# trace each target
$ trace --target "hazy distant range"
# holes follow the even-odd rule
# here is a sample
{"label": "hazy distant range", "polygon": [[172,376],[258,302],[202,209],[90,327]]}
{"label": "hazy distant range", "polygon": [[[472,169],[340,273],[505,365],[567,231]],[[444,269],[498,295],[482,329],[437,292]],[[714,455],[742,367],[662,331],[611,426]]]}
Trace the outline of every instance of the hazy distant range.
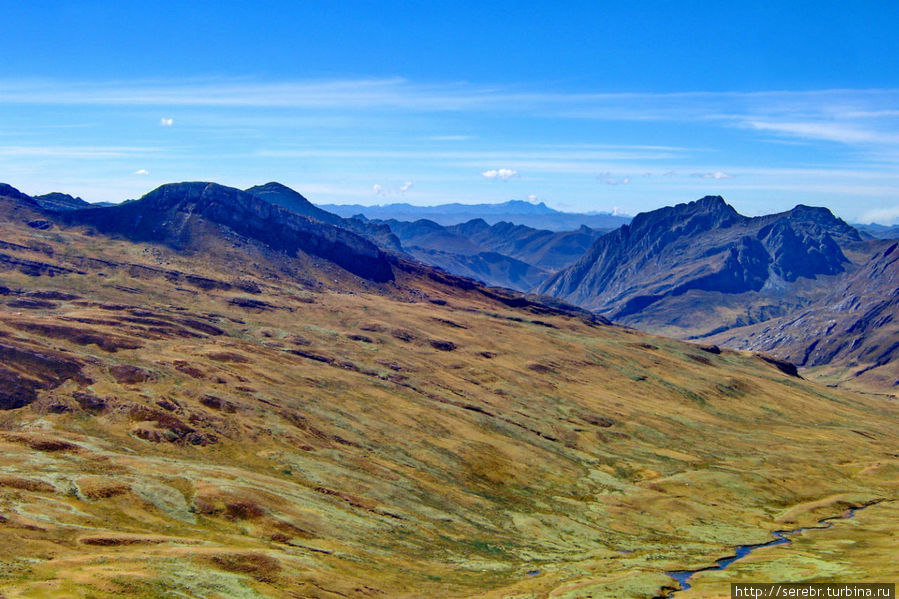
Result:
{"label": "hazy distant range", "polygon": [[596,229],[613,229],[630,222],[631,217],[616,215],[607,212],[591,213],[571,213],[561,212],[548,207],[543,202],[536,204],[519,200],[513,200],[502,203],[494,204],[463,204],[455,203],[436,206],[416,206],[405,203],[399,203],[375,206],[320,204],[320,208],[346,218],[362,216],[367,219],[410,221],[427,219],[445,226],[455,225],[479,218],[492,225],[504,221],[536,228],[557,231],[574,230],[583,225]]}

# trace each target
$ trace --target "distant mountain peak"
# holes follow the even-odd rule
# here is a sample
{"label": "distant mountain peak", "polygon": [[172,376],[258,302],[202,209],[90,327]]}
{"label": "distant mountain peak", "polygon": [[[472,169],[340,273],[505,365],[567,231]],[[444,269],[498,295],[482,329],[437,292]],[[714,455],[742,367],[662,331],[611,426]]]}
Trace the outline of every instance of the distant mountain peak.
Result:
{"label": "distant mountain peak", "polygon": [[162,185],[136,201],[112,207],[69,211],[60,214],[73,223],[91,225],[103,232],[121,234],[133,241],[147,241],[163,243],[179,251],[217,243],[211,227],[223,227],[262,244],[273,250],[293,256],[299,251],[325,259],[356,275],[376,282],[393,281],[394,275],[389,261],[376,245],[358,234],[284,208],[246,191],[208,182],[183,182]]}
{"label": "distant mountain peak", "polygon": [[308,202],[308,200],[297,191],[281,183],[272,181],[274,182],[269,182],[262,185],[258,185],[247,189],[247,192],[256,194],[263,193],[280,193],[289,194],[300,198],[304,201]]}
{"label": "distant mountain peak", "polygon": [[[762,291],[767,283],[786,284],[800,279],[813,280],[820,275],[834,275],[845,271],[846,258],[839,244],[860,241],[858,232],[824,208],[799,206],[788,212],[752,218],[742,216],[720,196],[707,196],[694,201],[639,214],[627,225],[596,240],[588,252],[576,263],[547,280],[537,290],[606,313],[615,318],[632,318],[628,323],[642,322],[641,318],[676,329],[677,323],[690,321],[690,316],[667,306],[680,305],[677,298],[698,303],[702,293],[711,293],[707,302],[728,304],[720,295]],[[712,322],[714,310],[710,309],[707,321]]]}

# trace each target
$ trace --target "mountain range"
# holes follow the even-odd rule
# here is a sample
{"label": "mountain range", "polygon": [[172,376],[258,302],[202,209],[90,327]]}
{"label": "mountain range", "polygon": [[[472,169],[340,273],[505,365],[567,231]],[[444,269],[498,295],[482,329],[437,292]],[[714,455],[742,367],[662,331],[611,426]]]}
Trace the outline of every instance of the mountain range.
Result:
{"label": "mountain range", "polygon": [[536,287],[552,273],[570,264],[580,257],[598,236],[604,232],[582,226],[578,230],[557,232],[504,222],[491,225],[479,218],[461,224],[445,226],[424,219],[413,222],[403,222],[394,220],[374,221],[387,226],[396,234],[406,252],[418,259],[456,274],[477,279],[489,284],[525,291]]}
{"label": "mountain range", "polygon": [[[835,526],[839,547],[804,547],[796,558],[805,577],[879,577],[895,569],[896,402],[816,384],[776,357],[659,337],[621,326],[557,299],[492,288],[387,250],[354,231],[277,206],[256,194],[207,182],[166,184],[137,200],[112,207],[52,210],[7,185],[0,188],[0,548],[7,557],[0,574],[4,596],[112,597],[399,597],[651,597],[668,595],[678,584],[668,572],[706,566],[733,552],[734,545],[766,542],[774,530],[803,527],[862,506],[857,526]],[[693,206],[694,218],[749,227],[724,209]],[[850,268],[852,251],[824,255],[814,270]],[[897,251],[882,246],[867,277],[884,277]],[[745,575],[775,580],[779,565],[759,558]],[[774,256],[781,277],[802,281],[808,272]],[[815,233],[804,224],[788,223],[795,235]],[[862,545],[861,557],[845,548]]]}
{"label": "mountain range", "polygon": [[631,217],[602,212],[584,214],[561,212],[548,207],[543,202],[535,203],[518,200],[511,200],[503,203],[489,204],[467,204],[453,203],[434,206],[417,206],[406,203],[398,203],[376,206],[324,204],[320,207],[332,213],[347,217],[356,216],[377,220],[413,221],[425,219],[446,226],[454,225],[481,218],[490,225],[505,221],[541,229],[556,231],[574,230],[584,226],[596,229],[612,229],[628,222]]}
{"label": "mountain range", "polygon": [[[601,313],[614,321],[652,332],[688,339],[710,339],[731,347],[762,349],[805,366],[840,365],[849,378],[892,363],[899,356],[896,345],[885,343],[891,328],[873,333],[891,320],[877,320],[893,312],[895,284],[890,277],[872,274],[893,268],[881,264],[887,241],[864,239],[856,229],[830,214],[830,210],[799,205],[787,212],[751,218],[740,215],[719,196],[710,197],[637,215],[632,222],[596,240],[582,258],[538,286],[536,290]],[[897,382],[891,367],[867,378],[892,385]],[[838,317],[845,326],[811,326],[810,309],[831,324]],[[821,343],[825,330],[830,341]],[[855,296],[856,302],[842,301]]]}

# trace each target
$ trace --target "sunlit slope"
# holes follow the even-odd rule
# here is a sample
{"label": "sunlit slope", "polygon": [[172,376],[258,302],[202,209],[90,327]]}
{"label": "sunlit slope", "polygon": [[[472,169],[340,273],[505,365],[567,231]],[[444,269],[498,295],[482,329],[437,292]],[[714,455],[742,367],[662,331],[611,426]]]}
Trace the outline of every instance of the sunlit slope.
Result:
{"label": "sunlit slope", "polygon": [[159,246],[131,244],[71,229],[42,231],[3,223],[0,319],[4,380],[34,391],[35,402],[0,413],[0,542],[3,552],[0,586],[5,597],[549,597],[652,597],[668,580],[664,570],[706,565],[736,544],[764,540],[787,519],[800,525],[838,512],[846,505],[897,495],[897,410],[893,402],[838,392],[789,376],[748,353],[712,353],[687,344],[531,308],[513,308],[478,291],[441,283],[423,270],[396,268],[396,282],[371,284],[319,259],[279,259],[250,245],[211,247],[187,256]]}

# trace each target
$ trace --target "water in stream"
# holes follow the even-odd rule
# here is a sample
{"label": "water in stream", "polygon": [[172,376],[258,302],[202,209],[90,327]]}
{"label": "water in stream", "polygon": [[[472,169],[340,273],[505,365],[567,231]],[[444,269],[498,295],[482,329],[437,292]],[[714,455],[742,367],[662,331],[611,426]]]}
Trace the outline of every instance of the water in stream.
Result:
{"label": "water in stream", "polygon": [[833,520],[852,518],[858,510],[874,505],[876,502],[850,509],[842,515],[825,518],[818,521],[820,525],[787,530],[779,530],[772,533],[774,539],[765,543],[735,546],[734,554],[717,560],[715,565],[692,570],[679,570],[665,572],[680,584],[680,588],[658,596],[654,599],[670,599],[677,593],[691,588],[689,581],[694,574],[705,571],[723,570],[738,560],[761,548],[790,543],[788,536],[800,534],[809,530],[821,530],[833,527]]}

